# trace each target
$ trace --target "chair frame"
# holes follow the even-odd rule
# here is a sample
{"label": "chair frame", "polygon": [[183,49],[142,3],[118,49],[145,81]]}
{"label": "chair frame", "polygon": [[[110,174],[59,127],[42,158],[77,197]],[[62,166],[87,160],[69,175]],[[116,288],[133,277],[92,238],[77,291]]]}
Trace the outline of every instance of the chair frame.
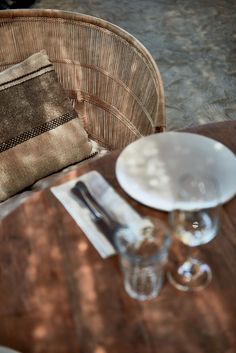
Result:
{"label": "chair frame", "polygon": [[[80,115],[83,123],[90,136],[108,149],[114,149],[123,147],[137,138],[152,133],[165,131],[166,126],[164,88],[158,67],[148,50],[133,36],[123,29],[107,21],[92,16],[59,10],[29,9],[25,10],[8,10],[0,11],[0,36],[4,37],[1,33],[5,34],[4,29],[10,29],[10,42],[7,36],[0,49],[0,71],[24,59],[39,49],[46,49],[49,53],[49,58],[54,64],[60,80]],[[112,41],[117,41],[115,49],[128,50],[135,58],[132,66],[137,66],[139,61],[143,66],[140,70],[140,76],[137,83],[137,87],[127,87],[127,83],[122,82],[118,77],[114,77],[115,65],[119,65],[119,71],[124,76],[130,74],[130,62],[126,62],[126,55],[124,54],[123,63],[116,63],[113,57],[114,64],[111,72],[103,68],[96,68],[96,76],[104,76],[103,80],[112,79],[120,88],[121,100],[127,99],[127,108],[124,112],[116,105],[88,91],[71,88],[68,83],[74,78],[70,76],[65,84],[65,78],[68,73],[61,72],[60,65],[71,64],[77,67],[81,66],[81,60],[76,61],[76,57],[69,58],[67,52],[63,53],[64,48],[60,48],[63,58],[59,58],[54,55],[56,51],[51,42],[46,42],[47,38],[40,38],[40,31],[36,33],[34,29],[41,22],[41,34],[48,25],[48,34],[55,30],[52,38],[56,38],[57,27],[64,26],[61,31],[60,38],[65,31],[70,34],[77,25],[79,37],[81,28],[90,31],[89,43],[95,43],[98,35],[102,38],[98,45],[103,45],[103,41],[110,37]],[[149,88],[148,99],[152,105],[152,110],[148,111],[149,107],[142,102],[142,98],[146,93]],[[100,117],[96,120],[95,116],[99,112],[94,110],[89,111],[88,104],[93,108],[98,107],[103,112],[104,120]],[[142,83],[143,72],[150,79]],[[86,70],[91,69],[95,70],[95,66],[88,63]],[[63,44],[72,39],[65,34]],[[99,85],[93,76],[91,86]],[[25,41],[21,46],[24,36],[28,36],[29,42]],[[111,89],[111,94],[114,98],[115,91]],[[109,127],[109,134],[104,130]],[[73,38],[77,40],[76,33]],[[33,38],[35,34],[39,37]],[[147,87],[150,82],[151,87]],[[136,101],[131,103],[131,99]],[[32,33],[29,32],[32,27]],[[135,104],[139,105],[138,109]]]}

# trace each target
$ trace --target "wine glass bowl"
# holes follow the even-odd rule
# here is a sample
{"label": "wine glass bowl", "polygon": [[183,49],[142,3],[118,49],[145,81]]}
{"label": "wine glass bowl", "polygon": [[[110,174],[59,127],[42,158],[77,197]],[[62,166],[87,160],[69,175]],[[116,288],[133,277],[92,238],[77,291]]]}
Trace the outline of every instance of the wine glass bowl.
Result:
{"label": "wine glass bowl", "polygon": [[182,210],[176,210],[171,213],[170,219],[170,223],[174,225],[174,235],[181,240],[184,244],[188,246],[193,247],[205,244],[209,242],[216,236],[218,228],[219,217],[218,216],[219,208],[217,207],[210,208],[190,211],[190,210],[186,211]]}

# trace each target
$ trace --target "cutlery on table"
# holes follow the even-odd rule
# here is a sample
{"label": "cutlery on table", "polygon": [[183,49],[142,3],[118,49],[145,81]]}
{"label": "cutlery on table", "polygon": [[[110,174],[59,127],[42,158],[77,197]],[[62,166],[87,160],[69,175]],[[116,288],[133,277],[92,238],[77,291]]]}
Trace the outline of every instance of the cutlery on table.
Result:
{"label": "cutlery on table", "polygon": [[88,208],[90,212],[91,218],[97,227],[106,237],[112,244],[116,249],[116,245],[114,240],[115,236],[119,231],[124,230],[127,232],[128,228],[125,227],[121,224],[113,219],[107,212],[98,202],[91,193],[86,185],[83,181],[78,181],[71,190],[71,191],[78,199],[82,205]]}

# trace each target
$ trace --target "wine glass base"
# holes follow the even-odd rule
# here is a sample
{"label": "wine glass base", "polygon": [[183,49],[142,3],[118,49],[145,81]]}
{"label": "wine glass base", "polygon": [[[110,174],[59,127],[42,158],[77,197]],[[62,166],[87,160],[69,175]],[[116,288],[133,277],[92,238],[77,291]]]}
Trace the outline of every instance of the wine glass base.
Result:
{"label": "wine glass base", "polygon": [[176,270],[167,272],[167,276],[170,283],[179,290],[184,291],[197,291],[205,288],[210,282],[212,278],[212,273],[210,267],[206,264],[197,259],[190,258],[186,261]]}

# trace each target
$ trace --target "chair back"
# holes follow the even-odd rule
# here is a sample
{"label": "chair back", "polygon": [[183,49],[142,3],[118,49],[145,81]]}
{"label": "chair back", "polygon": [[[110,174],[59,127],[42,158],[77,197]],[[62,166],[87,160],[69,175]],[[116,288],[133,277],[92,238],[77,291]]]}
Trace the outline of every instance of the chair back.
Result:
{"label": "chair back", "polygon": [[86,15],[56,10],[9,10],[0,12],[0,71],[23,60],[32,54],[45,48],[49,57],[54,66],[60,81],[78,112],[86,130],[91,138],[97,141],[101,145],[111,150],[123,147],[139,137],[164,130],[165,124],[164,94],[162,81],[157,65],[148,51],[137,39],[122,29],[104,20]]}

